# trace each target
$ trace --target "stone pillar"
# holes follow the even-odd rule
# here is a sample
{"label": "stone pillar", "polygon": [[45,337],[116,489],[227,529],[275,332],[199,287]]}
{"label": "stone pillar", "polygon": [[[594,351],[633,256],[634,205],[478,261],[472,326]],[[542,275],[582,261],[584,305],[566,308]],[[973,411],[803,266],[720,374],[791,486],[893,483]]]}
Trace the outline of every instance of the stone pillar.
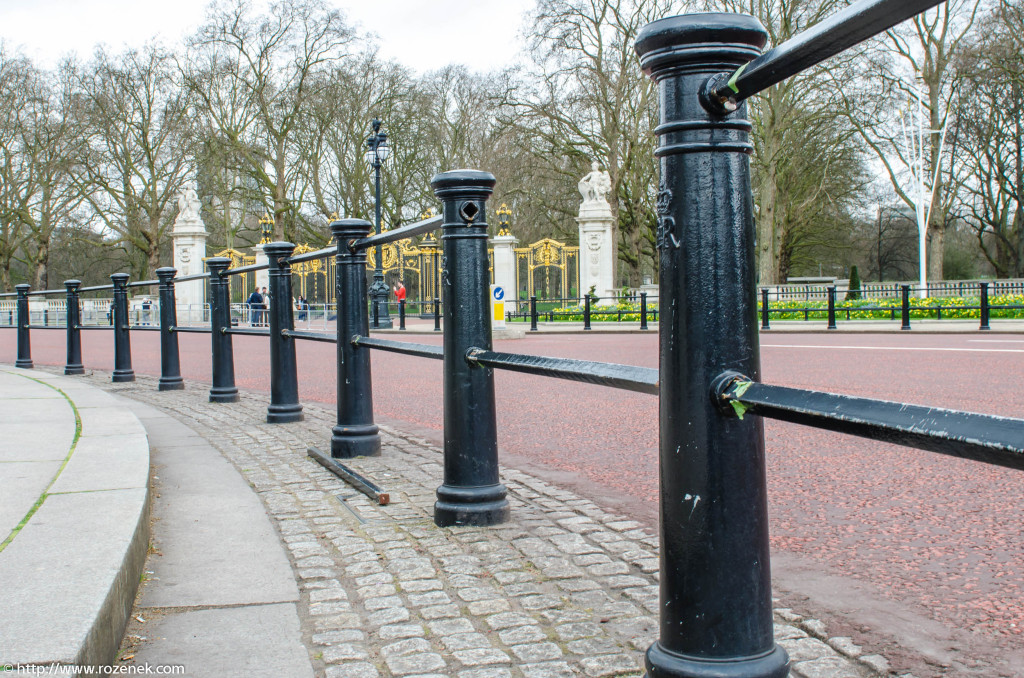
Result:
{"label": "stone pillar", "polygon": [[[262,269],[255,272],[255,286],[261,290],[265,287],[269,290],[269,269]],[[259,243],[254,247],[255,261],[256,265],[269,265],[269,258],[264,249],[265,243]],[[252,290],[250,289],[246,291],[246,297]]]}
{"label": "stone pillar", "polygon": [[510,234],[504,235],[500,234],[489,239],[493,250],[494,284],[504,288],[506,302],[514,302],[518,300],[518,292],[516,288],[516,270],[515,249],[519,241],[516,237]]}
{"label": "stone pillar", "polygon": [[[181,277],[202,273],[204,269],[203,262],[206,255],[206,246],[208,234],[202,221],[199,217],[199,202],[192,184],[188,182],[178,200],[179,212],[172,230],[173,258],[173,266]],[[175,284],[175,297],[178,308],[176,313],[178,321],[184,324],[191,324],[203,321],[202,306],[206,301],[204,280],[195,280]]]}
{"label": "stone pillar", "polygon": [[617,292],[614,275],[612,215],[611,208],[605,196],[610,188],[608,174],[599,170],[596,162],[592,164],[593,171],[579,182],[579,188],[583,199],[577,219],[579,227],[579,288],[578,293],[581,298],[593,287],[599,299],[598,305],[614,305]]}

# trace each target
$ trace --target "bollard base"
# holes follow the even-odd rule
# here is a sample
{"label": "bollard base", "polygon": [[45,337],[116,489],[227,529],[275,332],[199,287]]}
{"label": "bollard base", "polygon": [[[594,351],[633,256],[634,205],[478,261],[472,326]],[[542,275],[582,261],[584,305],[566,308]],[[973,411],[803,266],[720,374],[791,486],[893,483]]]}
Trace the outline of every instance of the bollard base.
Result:
{"label": "bollard base", "polygon": [[32,359],[17,359],[15,363],[15,367],[19,368],[32,369],[34,366]]}
{"label": "bollard base", "polygon": [[161,377],[158,383],[158,391],[179,390],[183,390],[185,386],[182,377],[178,376],[179,377]]}
{"label": "bollard base", "polygon": [[70,364],[65,366],[64,375],[83,375],[85,372],[83,364],[72,365]]}
{"label": "bollard base", "polygon": [[135,382],[135,374],[133,370],[129,369],[122,369],[120,370],[114,370],[112,377],[112,382],[115,383]]}
{"label": "bollard base", "polygon": [[228,403],[238,402],[239,398],[238,391],[236,387],[215,387],[210,390],[209,398],[209,402]]}
{"label": "bollard base", "polygon": [[675,653],[663,648],[659,642],[655,642],[647,651],[645,659],[646,678],[786,678],[789,673],[789,658],[784,649],[776,645],[766,654],[758,656],[716,659],[694,657]]}
{"label": "bollard base", "polygon": [[289,405],[269,405],[266,419],[268,423],[287,423],[301,421],[305,418],[302,412],[303,408],[301,404],[293,404]]}
{"label": "bollard base", "polygon": [[456,487],[445,485],[440,486],[437,491],[438,498],[434,506],[434,521],[436,526],[443,527],[459,525],[486,526],[499,524],[507,521],[510,515],[510,509],[506,496],[507,491],[504,485],[496,484],[482,487]]}
{"label": "bollard base", "polygon": [[346,426],[337,425],[332,428],[331,449],[331,457],[339,459],[349,459],[362,456],[381,456],[381,443],[378,426],[370,424]]}

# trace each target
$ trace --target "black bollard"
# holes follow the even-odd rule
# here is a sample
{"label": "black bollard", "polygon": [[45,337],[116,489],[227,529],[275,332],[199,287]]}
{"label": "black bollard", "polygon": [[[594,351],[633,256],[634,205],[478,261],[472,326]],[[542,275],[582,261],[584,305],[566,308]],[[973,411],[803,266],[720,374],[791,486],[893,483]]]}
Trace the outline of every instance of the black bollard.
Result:
{"label": "black bollard", "polygon": [[211,402],[227,403],[239,401],[239,396],[234,377],[233,351],[232,336],[226,332],[231,327],[230,310],[230,281],[224,274],[232,262],[227,257],[214,257],[206,260],[207,266],[210,272],[209,284],[212,350],[212,385],[209,396]]}
{"label": "black bollard", "polygon": [[584,322],[583,329],[586,331],[592,330],[591,323],[591,297],[589,293],[584,296],[584,312],[583,316]]}
{"label": "black bollard", "polygon": [[537,301],[536,296],[530,296],[530,312],[531,322],[530,331],[538,331],[538,324]]}
{"label": "black bollard", "polygon": [[434,311],[434,331],[441,331],[441,321],[440,298],[435,297],[433,301]]}
{"label": "black bollard", "polygon": [[159,283],[158,291],[159,297],[161,351],[161,376],[158,383],[158,390],[163,391],[184,389],[183,379],[180,373],[180,367],[178,335],[176,331],[176,305],[174,281],[177,271],[174,267],[162,267],[155,270]]}
{"label": "black bollard", "polygon": [[369,335],[368,290],[366,279],[367,256],[365,250],[351,251],[348,246],[352,241],[368,236],[372,227],[369,221],[353,219],[331,222],[330,228],[337,245],[336,260],[337,336],[337,425],[332,429],[331,452],[333,458],[351,458],[359,456],[376,456],[380,454],[381,444],[378,427],[374,424],[371,373],[370,349],[353,345],[352,337]]}
{"label": "black bollard", "polygon": [[64,375],[79,375],[84,374],[84,367],[82,363],[81,344],[81,323],[78,291],[82,282],[78,280],[69,280],[64,283],[67,295],[66,300],[67,356]]}
{"label": "black bollard", "polygon": [[132,366],[130,339],[130,325],[127,292],[128,273],[115,273],[110,276],[114,287],[113,291],[114,307],[112,315],[114,336],[114,347],[115,357],[112,381],[116,383],[135,381],[135,376]]}
{"label": "black bollard", "polygon": [[398,301],[399,309],[399,319],[400,321],[399,330],[406,330],[405,320],[406,318],[406,303],[404,299]]}
{"label": "black bollard", "polygon": [[284,335],[282,331],[294,329],[292,310],[291,269],[288,259],[294,253],[295,245],[287,242],[272,242],[264,245],[264,251],[269,261],[269,289],[271,298],[278,301],[271,305],[269,312],[269,339],[271,402],[268,407],[267,423],[285,423],[303,420],[302,407],[298,397],[296,352],[294,339]]}
{"label": "black bollard", "polygon": [[768,297],[768,288],[761,288],[761,329],[764,330],[770,329],[769,318],[770,313]]}
{"label": "black bollard", "polygon": [[716,380],[734,370],[756,381],[760,376],[754,249],[754,225],[748,154],[753,153],[745,104],[726,116],[709,113],[702,105],[701,93],[712,75],[737,68],[759,55],[768,35],[755,18],[743,15],[710,13],[667,18],[645,26],[635,44],[644,70],[658,83],[660,119],[658,128],[661,181],[657,198],[661,309],[660,334],[660,520],[661,558],[659,639],[646,652],[646,669],[651,678],[679,677],[782,678],[788,671],[788,656],[773,640],[764,439],[761,419],[750,415],[741,420],[720,409],[711,394]]}
{"label": "black bollard", "polygon": [[901,330],[911,330],[910,319],[910,307],[909,298],[910,286],[906,283],[901,286],[901,295],[902,299],[901,310],[901,319],[902,321]]}
{"label": "black bollard", "polygon": [[830,286],[827,288],[828,298],[828,323],[827,330],[837,330],[835,309],[836,295],[836,286]]}
{"label": "black bollard", "polygon": [[17,294],[17,357],[15,367],[30,369],[34,366],[31,356],[30,337],[30,332],[29,328],[30,322],[29,303],[27,295],[31,287],[29,284],[23,283],[15,286]]}
{"label": "black bollard", "polygon": [[641,319],[640,330],[648,330],[647,305],[647,292],[640,292]]}
{"label": "black bollard", "polygon": [[431,181],[435,194],[443,203],[443,229],[442,242],[445,266],[442,282],[445,320],[444,347],[444,483],[438,488],[433,521],[440,527],[455,525],[494,525],[508,520],[509,512],[506,489],[500,482],[497,451],[494,377],[492,368],[473,366],[465,359],[469,348],[492,349],[490,317],[489,270],[487,246],[486,200],[492,193],[496,179],[489,173],[472,170],[459,170],[437,174]]}
{"label": "black bollard", "polygon": [[990,311],[988,290],[989,284],[988,282],[980,282],[980,321],[979,330],[992,330],[989,323],[990,317]]}

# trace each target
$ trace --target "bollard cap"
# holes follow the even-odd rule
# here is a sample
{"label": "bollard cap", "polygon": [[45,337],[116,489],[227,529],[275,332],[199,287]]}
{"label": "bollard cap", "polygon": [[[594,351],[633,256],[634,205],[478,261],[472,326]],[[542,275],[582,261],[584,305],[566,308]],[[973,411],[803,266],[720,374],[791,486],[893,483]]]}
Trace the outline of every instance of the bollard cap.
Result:
{"label": "bollard cap", "polygon": [[436,196],[441,199],[476,198],[481,198],[485,199],[491,195],[496,182],[495,176],[488,172],[470,169],[459,169],[436,174],[430,182]]}
{"label": "bollard cap", "polygon": [[669,68],[692,64],[714,64],[723,70],[746,63],[760,55],[768,36],[761,23],[753,16],[729,13],[694,13],[665,18],[648,24],[639,31],[635,44],[635,51],[640,58],[642,71],[650,75]]}
{"label": "bollard cap", "polygon": [[27,283],[23,283],[15,285],[15,290],[20,294],[25,294],[31,289],[31,285]]}
{"label": "bollard cap", "polygon": [[332,221],[330,225],[330,229],[333,237],[337,239],[345,239],[365,237],[370,233],[373,227],[369,221],[362,219],[349,218]]}
{"label": "bollard cap", "polygon": [[263,252],[270,258],[287,258],[293,253],[296,247],[295,243],[280,241],[263,244]]}
{"label": "bollard cap", "polygon": [[121,286],[125,285],[128,281],[130,277],[129,273],[121,272],[110,274],[110,278],[113,282],[115,286]]}
{"label": "bollard cap", "polygon": [[224,257],[211,257],[206,259],[206,263],[211,272],[218,275],[229,268],[232,262],[230,258]]}
{"label": "bollard cap", "polygon": [[70,291],[77,290],[82,284],[81,280],[74,279],[64,281],[65,287]]}

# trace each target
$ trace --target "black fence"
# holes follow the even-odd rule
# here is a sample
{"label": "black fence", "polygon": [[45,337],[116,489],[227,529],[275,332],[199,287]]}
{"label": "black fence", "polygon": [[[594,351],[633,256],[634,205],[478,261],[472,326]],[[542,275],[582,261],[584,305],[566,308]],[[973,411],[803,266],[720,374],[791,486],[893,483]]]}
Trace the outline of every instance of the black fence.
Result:
{"label": "black fence", "polygon": [[[753,17],[724,14],[683,15],[655,22],[642,29],[636,45],[643,69],[658,82],[661,107],[657,241],[660,253],[660,356],[659,369],[497,352],[491,341],[486,206],[496,180],[488,173],[464,169],[436,175],[431,184],[444,209],[442,216],[369,238],[370,222],[346,219],[331,223],[337,268],[337,333],[295,331],[291,304],[271,305],[267,329],[232,327],[229,310],[229,260],[210,259],[208,274],[176,279],[174,269],[158,269],[158,281],[127,282],[127,274],[114,274],[115,381],[132,380],[129,332],[128,322],[126,292],[128,286],[160,285],[161,389],[181,388],[176,335],[198,329],[175,327],[174,282],[210,276],[211,319],[212,365],[211,402],[236,401],[231,337],[240,333],[269,337],[271,392],[267,421],[284,422],[302,419],[295,366],[295,340],[333,342],[337,349],[337,424],[331,431],[331,456],[310,454],[340,476],[353,479],[339,459],[380,454],[380,435],[374,420],[370,360],[372,351],[389,351],[443,361],[444,469],[433,516],[437,525],[494,525],[507,519],[510,510],[498,470],[494,369],[504,369],[648,393],[659,398],[661,593],[659,638],[646,653],[650,677],[683,676],[784,677],[788,672],[788,657],[773,641],[764,440],[761,417],[775,418],[1017,469],[1024,469],[1024,420],[948,410],[760,384],[753,221],[748,154],[753,153],[742,99],[936,3],[932,1],[862,0],[821,25],[759,57],[767,33]],[[421,234],[439,227],[445,264],[441,282],[444,319],[443,347],[371,338],[365,252],[367,248]],[[272,298],[291,299],[290,266],[301,261],[290,242],[266,245]],[[67,282],[68,374],[81,372],[76,280]],[[31,367],[27,286],[18,286],[18,367]]]}

